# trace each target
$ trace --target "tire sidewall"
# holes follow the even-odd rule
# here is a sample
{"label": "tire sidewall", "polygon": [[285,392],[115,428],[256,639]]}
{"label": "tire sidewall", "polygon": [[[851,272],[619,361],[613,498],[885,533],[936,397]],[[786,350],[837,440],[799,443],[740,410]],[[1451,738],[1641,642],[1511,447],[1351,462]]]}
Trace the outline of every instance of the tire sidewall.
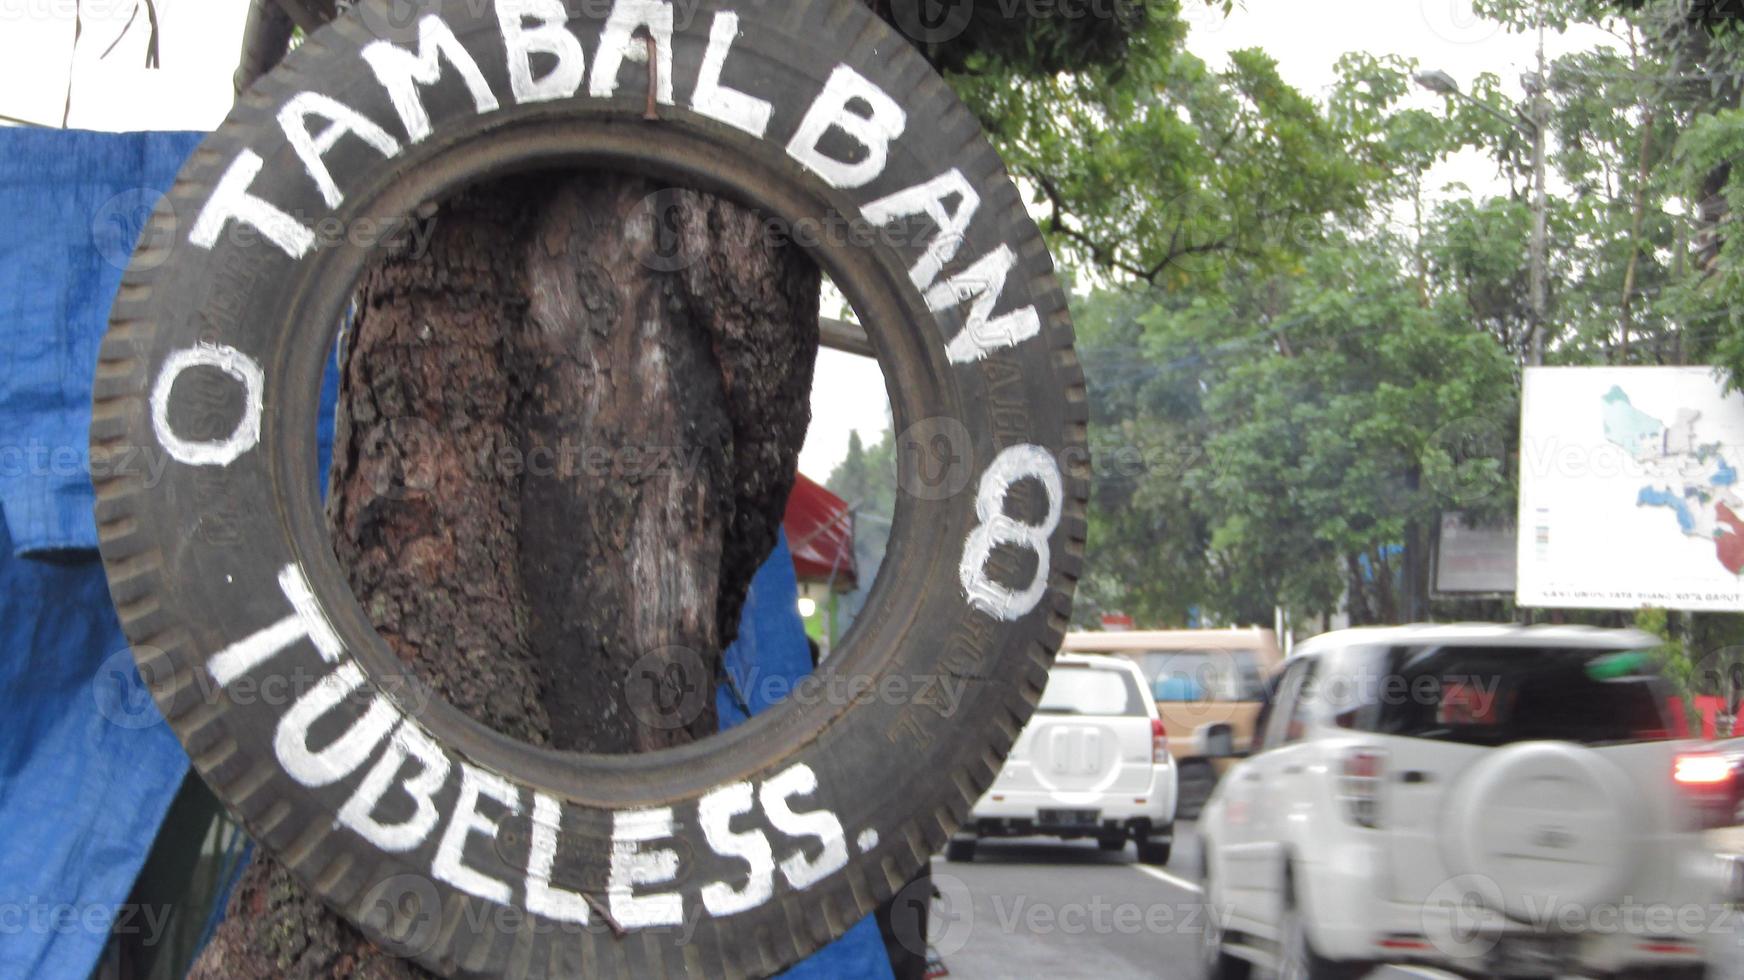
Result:
{"label": "tire sidewall", "polygon": [[[476,64],[498,107],[483,113],[448,61],[441,82],[419,90],[431,133],[414,144],[389,96],[359,53],[389,8],[372,4],[321,31],[246,95],[225,125],[200,146],[154,219],[156,228],[123,285],[99,367],[93,458],[135,447],[168,463],[153,481],[120,476],[100,486],[99,524],[114,594],[143,672],[202,775],[297,877],[377,941],[442,973],[644,972],[678,966],[722,973],[771,973],[838,935],[909,876],[961,821],[1027,718],[1061,638],[1084,534],[1083,402],[1063,295],[1018,195],[966,112],[903,42],[850,1],[744,8],[722,81],[772,104],[767,135],[759,140],[686,107],[718,8],[699,5],[672,25],[674,104],[646,123],[644,66],[625,65],[614,97],[516,103],[502,30],[493,9],[468,2],[429,5]],[[929,475],[899,458],[899,501],[887,568],[836,669],[865,681],[765,715],[728,735],[634,760],[560,756],[507,740],[463,719],[397,666],[348,589],[324,538],[314,495],[316,383],[354,275],[391,225],[475,175],[555,163],[557,133],[628,147],[689,144],[654,169],[729,193],[765,190],[842,215],[863,216],[865,205],[959,167],[982,200],[943,279],[1003,245],[1017,256],[995,312],[1034,307],[1040,332],[973,362],[951,363],[944,345],[963,328],[969,302],[932,315],[908,274],[928,242],[821,243],[813,254],[860,288],[901,431],[936,432],[939,419],[960,423],[950,470]],[[1006,509],[976,491],[1011,446],[1035,446],[1058,467],[1060,486],[1040,598],[1008,619],[970,603],[962,570],[966,539]],[[549,885],[596,897],[611,911],[609,868],[628,813],[668,813],[670,830],[633,847],[676,856],[672,881],[633,887],[637,894],[676,892],[683,921],[614,931],[597,908],[584,927],[528,911],[538,796],[558,805],[558,856]],[[907,123],[878,178],[855,188],[828,187],[783,147],[837,65],[848,65],[907,109]],[[409,849],[390,853],[334,821],[390,746],[422,734],[439,743],[449,772],[431,798],[438,822]],[[364,681],[323,717],[333,731],[359,731],[384,704],[393,722],[316,786],[287,772],[278,749],[286,716],[350,665]],[[377,124],[402,146],[390,160],[359,138],[340,139],[321,159],[346,200],[330,209],[276,118],[299,92],[328,96]],[[189,240],[244,152],[262,161],[247,191],[329,235],[298,258],[230,221],[207,248]],[[713,916],[700,896],[709,885],[746,886],[748,862],[711,846],[699,801],[742,786],[753,802],[726,827],[761,834],[775,863],[770,897],[742,911]],[[288,620],[305,634],[222,686],[211,669],[216,653],[261,647],[263,631]],[[457,885],[438,854],[465,810],[484,822],[458,838],[462,868],[510,888],[506,902]],[[577,0],[568,26],[592,68],[610,5]],[[801,816],[827,814],[839,830],[795,835],[774,826],[770,797]],[[825,866],[842,863],[799,887],[779,865]],[[294,567],[311,593],[297,606],[282,579]],[[165,367],[193,350],[202,366],[173,376]],[[735,183],[709,174],[747,160]],[[415,47],[415,35],[396,28],[388,43]],[[234,438],[258,414],[258,440]],[[259,413],[240,394],[258,386]]]}

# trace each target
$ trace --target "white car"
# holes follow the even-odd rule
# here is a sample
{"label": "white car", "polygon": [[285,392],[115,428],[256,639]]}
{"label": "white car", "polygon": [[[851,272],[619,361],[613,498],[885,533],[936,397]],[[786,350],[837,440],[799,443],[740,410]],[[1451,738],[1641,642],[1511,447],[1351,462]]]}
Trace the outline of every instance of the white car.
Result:
{"label": "white car", "polygon": [[1669,689],[1652,669],[1650,634],[1587,628],[1468,625],[1356,629],[1327,634],[1302,643],[1274,681],[1252,754],[1229,771],[1199,821],[1209,925],[1203,932],[1203,965],[1209,978],[1246,978],[1256,962],[1284,977],[1359,978],[1377,963],[1415,963],[1483,976],[1703,977],[1707,932],[1732,927],[1720,910],[1718,862],[1703,849],[1690,799],[1731,776],[1723,760],[1686,738]]}
{"label": "white car", "polygon": [[1057,658],[1035,712],[1018,739],[994,782],[974,807],[967,822],[947,845],[946,860],[972,861],[979,838],[1009,836],[1053,836],[1063,838],[1096,838],[1103,850],[1121,850],[1129,840],[1135,841],[1140,862],[1166,865],[1172,848],[1176,795],[1176,772],[1157,709],[1137,665],[1126,659],[1103,656],[1063,654]]}

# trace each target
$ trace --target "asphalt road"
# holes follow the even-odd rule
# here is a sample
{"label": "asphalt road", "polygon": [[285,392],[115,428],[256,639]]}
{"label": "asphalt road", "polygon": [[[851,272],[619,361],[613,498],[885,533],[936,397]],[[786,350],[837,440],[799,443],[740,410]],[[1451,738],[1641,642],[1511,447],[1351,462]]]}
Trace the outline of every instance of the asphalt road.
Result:
{"label": "asphalt road", "polygon": [[[933,907],[932,941],[954,980],[1005,980],[1016,977],[1075,978],[1161,977],[1167,980],[1196,980],[1199,933],[1204,913],[1197,884],[1198,850],[1190,825],[1182,824],[1170,865],[1159,869],[1137,864],[1131,847],[1120,853],[1102,853],[1093,841],[1067,842],[1036,838],[981,842],[974,862],[966,864],[934,859],[933,880],[940,894]],[[1428,970],[1388,968],[1372,972],[1370,980],[1406,980],[1448,976]]]}

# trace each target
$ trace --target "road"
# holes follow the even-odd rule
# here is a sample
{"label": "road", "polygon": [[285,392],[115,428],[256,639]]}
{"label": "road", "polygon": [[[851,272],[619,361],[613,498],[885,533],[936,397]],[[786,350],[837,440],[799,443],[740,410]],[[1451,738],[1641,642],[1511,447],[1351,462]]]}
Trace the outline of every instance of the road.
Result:
{"label": "road", "polygon": [[[1183,825],[1169,866],[1159,869],[1137,864],[1131,847],[1118,854],[1104,853],[1092,842],[1060,842],[1040,838],[981,842],[973,864],[951,863],[935,857],[932,880],[942,896],[934,904],[933,942],[954,980],[1006,980],[1013,977],[1082,978],[1161,977],[1170,980],[1193,980],[1198,976],[1197,951],[1203,912],[1194,869],[1199,866],[1197,843],[1189,826]],[[1372,972],[1369,980],[1410,980],[1447,975],[1413,968],[1388,968]]]}

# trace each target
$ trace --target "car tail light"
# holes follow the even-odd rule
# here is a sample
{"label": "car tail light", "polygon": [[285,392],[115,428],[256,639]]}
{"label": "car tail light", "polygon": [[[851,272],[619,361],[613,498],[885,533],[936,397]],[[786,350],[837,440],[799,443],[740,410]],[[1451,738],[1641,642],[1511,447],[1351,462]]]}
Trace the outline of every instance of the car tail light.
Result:
{"label": "car tail light", "polygon": [[1153,764],[1163,764],[1167,759],[1168,754],[1166,730],[1163,721],[1157,718],[1152,718],[1151,724],[1153,743]]}
{"label": "car tail light", "polygon": [[1344,756],[1338,794],[1348,820],[1357,825],[1370,828],[1378,827],[1380,823],[1380,807],[1382,787],[1384,782],[1386,757],[1381,751],[1371,748],[1357,748],[1348,751]]}
{"label": "car tail light", "polygon": [[1731,781],[1732,777],[1730,762],[1725,756],[1704,752],[1679,754],[1675,759],[1673,775],[1674,781],[1680,785],[1697,788],[1716,788]]}

